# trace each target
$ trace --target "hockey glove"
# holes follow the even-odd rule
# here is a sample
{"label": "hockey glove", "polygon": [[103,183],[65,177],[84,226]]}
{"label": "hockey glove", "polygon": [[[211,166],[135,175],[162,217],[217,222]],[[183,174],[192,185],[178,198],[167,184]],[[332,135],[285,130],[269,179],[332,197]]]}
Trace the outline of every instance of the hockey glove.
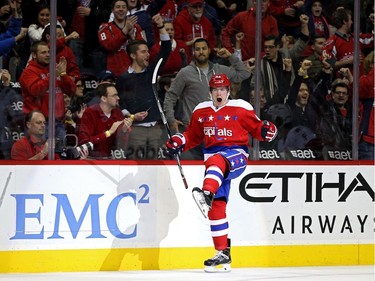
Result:
{"label": "hockey glove", "polygon": [[278,132],[277,127],[271,122],[265,120],[264,119],[263,124],[261,131],[262,136],[264,140],[265,141],[269,142],[273,141],[276,137]]}
{"label": "hockey glove", "polygon": [[166,144],[167,152],[168,154],[173,155],[177,154],[182,151],[186,141],[184,135],[179,133],[178,133],[170,137],[172,138],[168,140]]}

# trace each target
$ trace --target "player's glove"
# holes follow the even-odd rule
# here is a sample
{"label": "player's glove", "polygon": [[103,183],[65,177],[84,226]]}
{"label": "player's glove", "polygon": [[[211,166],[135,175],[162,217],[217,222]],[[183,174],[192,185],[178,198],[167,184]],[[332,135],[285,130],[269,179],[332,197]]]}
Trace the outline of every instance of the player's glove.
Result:
{"label": "player's glove", "polygon": [[166,145],[167,151],[168,154],[173,155],[177,154],[182,151],[185,144],[186,140],[183,134],[178,133],[174,135],[167,141]]}
{"label": "player's glove", "polygon": [[264,140],[265,141],[270,142],[276,138],[278,131],[276,126],[271,122],[265,120],[264,119],[263,124],[261,131],[262,136]]}

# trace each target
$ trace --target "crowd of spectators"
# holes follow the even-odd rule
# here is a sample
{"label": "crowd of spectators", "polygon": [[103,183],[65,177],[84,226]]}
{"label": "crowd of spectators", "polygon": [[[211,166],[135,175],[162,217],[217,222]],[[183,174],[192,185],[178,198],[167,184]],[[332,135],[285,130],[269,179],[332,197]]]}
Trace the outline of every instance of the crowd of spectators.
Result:
{"label": "crowd of spectators", "polygon": [[[225,73],[232,82],[231,97],[244,99],[260,110],[257,115],[274,122],[280,131],[277,138],[270,143],[261,143],[257,151],[253,151],[252,157],[265,160],[352,160],[352,125],[358,126],[358,159],[374,159],[374,0],[361,0],[359,22],[353,22],[354,0],[261,0],[261,57],[258,65],[255,58],[257,10],[255,0],[57,0],[57,22],[51,23],[50,0],[0,0],[0,159],[48,159],[48,135],[50,60],[50,38],[56,38],[55,100],[54,141],[55,159],[65,159],[67,150],[90,142],[90,151],[82,152],[77,159],[169,159],[162,148],[167,136],[158,108],[152,83],[152,74],[159,59],[164,58],[159,73],[158,95],[173,133],[185,130],[193,110],[198,103],[209,99],[208,82],[213,74]],[[353,25],[359,25],[360,54],[354,53]],[[359,58],[359,84],[353,84],[355,56]],[[202,156],[198,149],[181,158],[201,160]],[[359,89],[358,103],[353,103],[353,89]],[[254,91],[257,74],[260,78],[259,92]],[[51,36],[51,24],[55,25],[57,33]],[[353,121],[353,110],[359,114]],[[355,110],[352,104],[359,104]]]}

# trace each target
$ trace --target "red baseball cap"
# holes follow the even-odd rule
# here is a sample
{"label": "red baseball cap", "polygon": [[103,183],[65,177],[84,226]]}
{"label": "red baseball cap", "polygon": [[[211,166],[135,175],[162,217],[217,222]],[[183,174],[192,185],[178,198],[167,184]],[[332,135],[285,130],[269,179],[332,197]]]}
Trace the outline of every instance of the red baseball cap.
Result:
{"label": "red baseball cap", "polygon": [[187,0],[187,2],[189,5],[193,5],[200,4],[204,3],[204,0]]}

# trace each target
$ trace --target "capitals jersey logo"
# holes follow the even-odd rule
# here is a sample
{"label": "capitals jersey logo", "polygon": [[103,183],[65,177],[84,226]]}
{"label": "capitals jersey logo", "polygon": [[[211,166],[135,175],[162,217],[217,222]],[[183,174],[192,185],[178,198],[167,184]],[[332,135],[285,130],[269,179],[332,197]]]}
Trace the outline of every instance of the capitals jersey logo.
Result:
{"label": "capitals jersey logo", "polygon": [[209,136],[207,137],[215,136],[217,140],[223,140],[227,139],[224,137],[229,137],[233,136],[233,134],[232,130],[226,129],[227,128],[219,129],[216,127],[204,127],[204,135]]}

